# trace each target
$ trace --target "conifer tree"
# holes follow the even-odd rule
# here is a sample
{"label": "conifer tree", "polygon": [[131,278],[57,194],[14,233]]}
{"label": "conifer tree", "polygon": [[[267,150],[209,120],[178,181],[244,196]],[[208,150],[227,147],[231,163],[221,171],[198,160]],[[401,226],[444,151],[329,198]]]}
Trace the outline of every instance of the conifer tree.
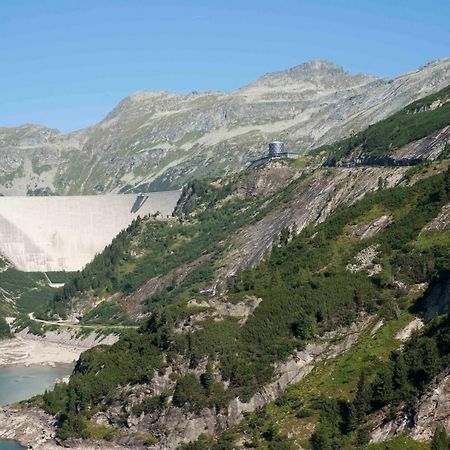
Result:
{"label": "conifer tree", "polygon": [[407,369],[405,361],[402,352],[392,352],[391,356],[391,360],[393,364],[393,375],[392,379],[394,390],[400,390],[402,394],[403,394],[407,386],[408,379],[407,374]]}
{"label": "conifer tree", "polygon": [[365,371],[362,371],[358,381],[357,388],[355,396],[353,403],[354,411],[354,416],[360,424],[364,421],[367,414],[370,408],[371,395],[371,391],[369,383]]}
{"label": "conifer tree", "polygon": [[392,378],[392,367],[388,364],[384,364],[379,370],[376,378],[372,387],[372,403],[376,408],[380,408],[392,401],[394,392]]}
{"label": "conifer tree", "polygon": [[450,447],[450,440],[448,435],[446,431],[442,426],[438,426],[435,431],[432,439],[431,444],[430,450],[448,450]]}

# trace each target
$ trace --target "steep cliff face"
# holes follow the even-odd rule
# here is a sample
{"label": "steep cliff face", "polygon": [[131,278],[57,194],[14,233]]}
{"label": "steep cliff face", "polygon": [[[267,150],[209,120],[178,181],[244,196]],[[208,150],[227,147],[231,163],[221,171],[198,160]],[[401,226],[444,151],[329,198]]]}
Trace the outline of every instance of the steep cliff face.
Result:
{"label": "steep cliff face", "polygon": [[450,83],[450,59],[444,59],[393,79],[384,79],[361,75],[350,75],[340,67],[328,62],[312,61],[282,72],[269,74],[241,89],[228,93],[213,92],[188,94],[184,96],[168,93],[141,92],[126,98],[101,122],[88,128],[64,135],[53,129],[31,125],[10,129],[0,129],[0,156],[5,163],[0,170],[0,192],[7,194],[46,193],[72,194],[127,191],[140,185],[144,189],[158,190],[179,187],[191,177],[216,176],[237,171],[253,159],[266,153],[267,141],[276,138],[284,139],[289,150],[302,152],[314,146],[330,143],[390,115],[412,101],[443,88]]}
{"label": "steep cliff face", "polygon": [[270,251],[274,238],[286,227],[295,228],[298,232],[311,223],[316,224],[322,222],[340,206],[354,203],[368,193],[378,190],[380,185],[380,179],[386,188],[396,186],[403,178],[406,168],[379,168],[335,169],[330,171],[322,169],[316,171],[295,182],[294,187],[284,202],[256,223],[242,228],[230,241],[230,249],[224,258],[224,262],[220,271],[220,278],[227,278],[243,267],[257,263]]}
{"label": "steep cliff face", "polygon": [[[443,427],[450,433],[450,425],[449,421],[450,413],[450,374],[446,371],[436,378],[428,390],[423,394],[419,400],[418,405],[415,411],[406,410],[401,412],[397,417],[381,424],[371,433],[371,442],[382,442],[403,434],[408,433],[414,440],[423,441],[431,441],[435,430],[439,426]],[[378,421],[382,417],[377,417]]]}

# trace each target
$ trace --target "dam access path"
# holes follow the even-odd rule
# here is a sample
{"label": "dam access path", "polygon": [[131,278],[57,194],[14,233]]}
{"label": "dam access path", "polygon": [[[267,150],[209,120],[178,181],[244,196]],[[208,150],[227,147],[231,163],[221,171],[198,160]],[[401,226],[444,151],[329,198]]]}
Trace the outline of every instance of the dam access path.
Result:
{"label": "dam access path", "polygon": [[43,324],[73,329],[89,329],[93,330],[110,329],[112,328],[117,329],[137,329],[140,327],[137,325],[121,325],[99,324],[82,324],[74,322],[69,322],[61,320],[59,321],[51,321],[39,319],[35,318],[33,311],[28,314],[29,320]]}

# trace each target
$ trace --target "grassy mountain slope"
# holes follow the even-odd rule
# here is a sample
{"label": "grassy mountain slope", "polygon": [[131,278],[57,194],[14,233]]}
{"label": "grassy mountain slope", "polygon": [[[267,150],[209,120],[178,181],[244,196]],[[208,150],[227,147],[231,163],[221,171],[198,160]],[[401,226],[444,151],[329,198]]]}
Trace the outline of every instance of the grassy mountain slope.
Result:
{"label": "grassy mountain slope", "polygon": [[[228,287],[228,293],[217,300],[230,306],[249,302],[253,298],[263,299],[244,323],[227,315],[218,321],[206,311],[202,299],[205,295],[191,290],[188,296],[174,296],[171,303],[163,302],[139,332],[131,334],[109,348],[99,347],[84,353],[79,361],[68,386],[60,386],[54,392],[45,396],[43,406],[50,412],[63,414],[62,436],[78,435],[90,436],[89,418],[104,410],[111,417],[118,413],[110,408],[119,396],[125,405],[126,390],[121,387],[151,383],[157,373],[165,373],[170,366],[173,372],[162,395],[150,400],[134,412],[154,417],[153,425],[147,429],[143,419],[141,431],[150,430],[157,435],[165,431],[158,427],[158,417],[175,414],[178,409],[200,415],[205,408],[215,408],[217,414],[234,397],[239,396],[245,402],[273,377],[273,363],[302,348],[317,335],[354,321],[358,313],[364,311],[392,320],[407,313],[410,288],[441,273],[450,265],[448,236],[431,242],[425,247],[417,244],[421,232],[426,225],[435,219],[450,199],[450,171],[419,181],[412,187],[399,187],[374,193],[352,206],[340,209],[321,225],[307,228],[296,237],[286,230],[281,233],[274,250],[267,260],[238,274]],[[371,223],[381,216],[391,217],[391,221],[374,235],[359,239],[356,230]],[[131,416],[126,407],[120,413],[121,421],[127,421]],[[119,422],[114,419],[112,423],[117,427]]]}

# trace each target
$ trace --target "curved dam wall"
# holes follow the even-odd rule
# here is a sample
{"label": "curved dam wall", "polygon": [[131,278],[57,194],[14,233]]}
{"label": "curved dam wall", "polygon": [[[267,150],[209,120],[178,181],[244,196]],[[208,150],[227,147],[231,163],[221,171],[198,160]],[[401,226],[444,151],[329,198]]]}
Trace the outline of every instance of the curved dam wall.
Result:
{"label": "curved dam wall", "polygon": [[152,192],[141,197],[135,194],[114,195],[44,197],[0,197],[0,254],[6,257],[17,269],[30,272],[39,271],[74,271],[82,269],[95,255],[104,249],[120,231],[128,226],[135,218],[159,212],[164,216],[171,215],[180,196],[181,191]]}

